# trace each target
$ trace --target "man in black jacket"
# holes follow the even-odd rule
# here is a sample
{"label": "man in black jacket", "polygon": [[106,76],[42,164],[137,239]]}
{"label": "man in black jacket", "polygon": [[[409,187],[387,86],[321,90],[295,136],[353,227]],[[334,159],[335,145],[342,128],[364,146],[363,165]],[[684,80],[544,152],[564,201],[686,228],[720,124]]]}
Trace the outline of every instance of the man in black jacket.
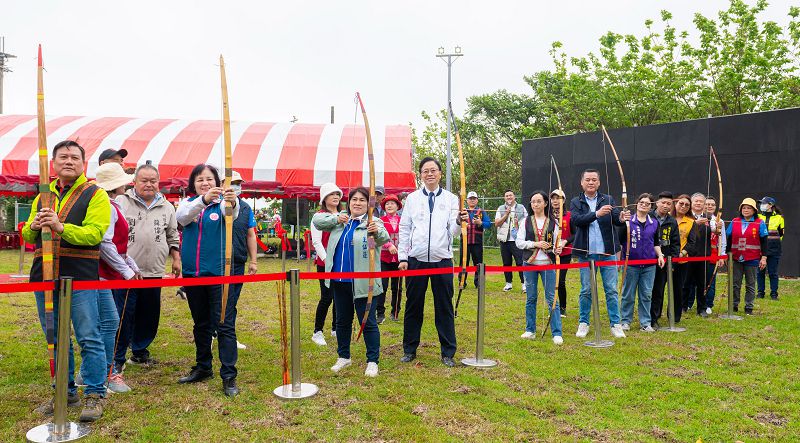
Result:
{"label": "man in black jacket", "polygon": [[[598,192],[600,184],[599,173],[596,169],[587,169],[582,173],[581,180],[582,194],[572,199],[570,204],[571,222],[574,232],[573,254],[577,257],[579,262],[587,262],[591,260],[598,262],[616,260],[617,245],[614,238],[613,225],[625,226],[630,217],[630,212],[615,206],[614,200],[611,196]],[[625,338],[620,322],[617,286],[617,266],[601,266],[599,268],[603,283],[612,335],[617,338]],[[589,331],[589,316],[592,302],[590,290],[590,268],[580,268],[581,288],[579,302],[580,321],[576,337],[585,337]]]}
{"label": "man in black jacket", "polygon": [[[671,214],[673,207],[673,193],[665,191],[657,195],[656,208],[651,215],[659,221],[659,236],[662,253],[666,256],[674,258],[678,257],[680,253],[680,235],[677,222]],[[667,267],[656,267],[653,286],[651,306],[650,310],[651,318],[651,324],[655,330],[659,328],[658,321],[662,313],[665,286],[668,278]],[[673,284],[672,290],[673,302],[676,310],[681,308],[681,288]]]}

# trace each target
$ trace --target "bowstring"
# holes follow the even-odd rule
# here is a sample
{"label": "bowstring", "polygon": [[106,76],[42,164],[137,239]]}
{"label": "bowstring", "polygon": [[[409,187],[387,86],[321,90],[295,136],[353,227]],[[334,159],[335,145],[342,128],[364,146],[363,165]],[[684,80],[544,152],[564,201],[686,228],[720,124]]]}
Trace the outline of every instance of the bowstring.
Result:
{"label": "bowstring", "polygon": [[[603,150],[605,173],[606,179],[607,193],[610,197],[611,194],[610,189],[610,179],[608,171],[608,167],[606,141],[606,137],[605,132],[601,130],[601,137],[603,146]],[[612,235],[612,247],[613,255],[615,256],[617,252],[616,245],[617,247],[617,239],[614,238],[614,231],[613,220],[611,225]],[[613,212],[612,215],[613,218]],[[599,226],[599,220],[598,223]]]}

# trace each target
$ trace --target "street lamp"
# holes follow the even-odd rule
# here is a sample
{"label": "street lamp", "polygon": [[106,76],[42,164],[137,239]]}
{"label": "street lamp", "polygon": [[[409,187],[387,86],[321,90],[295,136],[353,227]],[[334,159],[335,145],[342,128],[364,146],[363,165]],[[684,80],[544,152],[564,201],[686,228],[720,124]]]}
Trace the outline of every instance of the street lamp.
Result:
{"label": "street lamp", "polygon": [[[448,81],[447,92],[447,99],[448,109],[450,109],[451,97],[451,68],[457,57],[463,56],[461,46],[456,46],[452,53],[445,53],[444,47],[439,47],[436,57],[442,59],[447,65],[448,69],[448,73],[447,77]],[[451,167],[452,161],[451,138],[452,123],[450,113],[447,112],[447,142],[446,177],[446,189],[451,192],[451,174],[452,176]]]}

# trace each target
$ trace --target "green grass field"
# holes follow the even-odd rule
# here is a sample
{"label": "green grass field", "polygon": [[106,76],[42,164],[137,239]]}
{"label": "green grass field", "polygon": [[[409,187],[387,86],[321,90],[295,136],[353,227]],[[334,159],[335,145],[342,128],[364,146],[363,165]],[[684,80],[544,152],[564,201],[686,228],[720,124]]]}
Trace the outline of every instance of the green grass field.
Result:
{"label": "green grass field", "polygon": [[[274,283],[246,285],[239,303],[238,336],[249,348],[239,353],[239,385],[243,394],[232,400],[223,396],[219,377],[198,385],[180,386],[175,381],[192,366],[194,357],[189,309],[171,287],[163,290],[160,332],[150,351],[161,363],[150,368],[128,366],[124,375],[134,391],[109,397],[103,419],[92,425],[91,441],[388,441],[694,441],[798,441],[800,435],[800,283],[782,280],[781,301],[757,300],[754,316],[738,321],[699,318],[691,313],[681,324],[689,329],[684,333],[632,331],[609,349],[589,349],[576,337],[578,285],[577,272],[570,271],[568,313],[564,323],[565,344],[557,348],[548,337],[527,342],[518,337],[524,330],[524,296],[515,280],[514,292],[502,293],[502,274],[488,277],[485,355],[500,363],[493,369],[447,368],[441,365],[429,294],[419,358],[412,364],[401,364],[402,323],[386,322],[381,328],[380,376],[366,379],[363,340],[353,346],[354,365],[335,376],[329,369],[336,359],[335,344],[326,330],[327,348],[310,342],[318,293],[317,282],[303,282],[301,323],[303,380],[319,385],[320,392],[313,398],[290,402],[280,401],[271,393],[281,382],[277,307]],[[0,441],[22,441],[26,431],[44,420],[31,411],[49,396],[46,348],[31,294],[1,294],[0,307]],[[463,295],[457,326],[459,345],[457,359],[474,355],[476,291],[470,288]],[[10,250],[0,252],[0,273],[16,273],[16,254]],[[261,272],[278,272],[280,261],[261,259]],[[601,302],[604,338],[610,337],[605,314],[605,302]],[[487,263],[500,263],[497,254],[489,251]],[[725,286],[725,276],[720,274],[718,294]],[[78,409],[70,410],[70,419],[77,420]]]}

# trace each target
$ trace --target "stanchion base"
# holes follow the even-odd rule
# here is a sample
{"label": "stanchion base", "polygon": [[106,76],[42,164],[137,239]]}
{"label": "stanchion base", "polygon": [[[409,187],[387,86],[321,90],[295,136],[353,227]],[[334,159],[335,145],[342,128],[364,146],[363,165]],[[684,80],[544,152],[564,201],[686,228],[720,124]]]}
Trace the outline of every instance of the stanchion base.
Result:
{"label": "stanchion base", "polygon": [[473,367],[486,368],[493,367],[497,365],[496,361],[488,359],[483,359],[479,360],[475,358],[465,358],[461,360],[462,365]]}
{"label": "stanchion base", "polygon": [[602,340],[602,339],[598,341],[588,341],[583,344],[586,346],[596,348],[605,348],[610,347],[614,345],[614,342],[609,340]]}
{"label": "stanchion base", "polygon": [[10,278],[18,279],[27,278],[31,277],[27,274],[13,274],[9,276],[11,277]]}
{"label": "stanchion base", "polygon": [[40,443],[53,442],[66,442],[78,440],[89,435],[91,429],[85,425],[72,422],[67,422],[66,427],[66,431],[62,434],[53,434],[55,424],[51,422],[37,426],[28,431],[25,438],[30,442]]}
{"label": "stanchion base", "polygon": [[718,317],[722,319],[733,320],[741,320],[744,318],[742,317],[737,315],[729,314],[722,314]]}
{"label": "stanchion base", "polygon": [[674,326],[672,327],[664,327],[659,329],[659,331],[678,332],[685,332],[686,330],[686,328]]}
{"label": "stanchion base", "polygon": [[274,389],[273,393],[279,398],[287,400],[308,398],[317,394],[318,388],[316,385],[308,383],[301,383],[300,389],[297,391],[292,391],[292,384],[283,385]]}

